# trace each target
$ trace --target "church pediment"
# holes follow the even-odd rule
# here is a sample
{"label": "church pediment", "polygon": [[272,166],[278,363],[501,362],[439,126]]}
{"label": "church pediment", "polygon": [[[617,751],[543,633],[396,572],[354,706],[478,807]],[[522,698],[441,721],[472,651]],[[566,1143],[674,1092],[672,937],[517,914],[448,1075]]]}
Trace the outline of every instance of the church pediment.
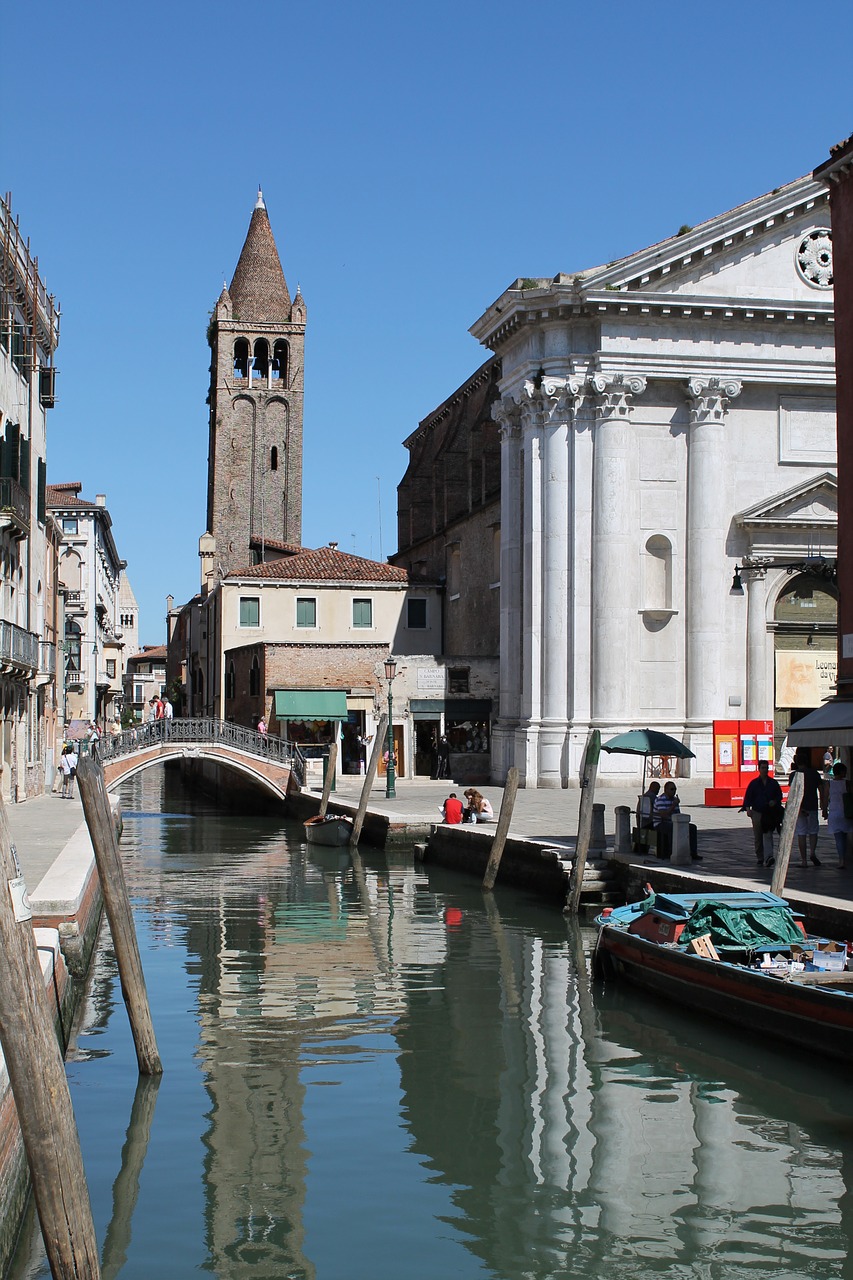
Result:
{"label": "church pediment", "polygon": [[672,297],[746,299],[767,302],[802,302],[820,309],[833,309],[830,221],[827,189],[809,177],[799,180],[653,246],[609,265],[583,274],[580,280],[584,292],[638,292]]}
{"label": "church pediment", "polygon": [[834,530],[837,524],[837,477],[829,471],[784,492],[763,501],[738,514],[735,521],[745,529],[769,528],[821,528]]}

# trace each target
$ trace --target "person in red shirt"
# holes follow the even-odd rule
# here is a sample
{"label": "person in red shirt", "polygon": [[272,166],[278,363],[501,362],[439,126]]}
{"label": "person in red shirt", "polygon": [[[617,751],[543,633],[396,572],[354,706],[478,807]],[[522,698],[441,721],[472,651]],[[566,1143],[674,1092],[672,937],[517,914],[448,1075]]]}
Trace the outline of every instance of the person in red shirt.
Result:
{"label": "person in red shirt", "polygon": [[442,806],[442,810],[444,822],[448,824],[461,824],[463,816],[463,806],[461,801],[457,798],[456,793],[451,793]]}

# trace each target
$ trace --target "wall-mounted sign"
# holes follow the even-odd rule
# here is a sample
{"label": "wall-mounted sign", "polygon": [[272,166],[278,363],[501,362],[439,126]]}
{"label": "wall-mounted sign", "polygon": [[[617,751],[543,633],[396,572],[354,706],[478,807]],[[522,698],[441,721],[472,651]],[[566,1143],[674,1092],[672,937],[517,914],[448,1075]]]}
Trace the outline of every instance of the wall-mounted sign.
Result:
{"label": "wall-mounted sign", "polygon": [[445,670],[442,668],[429,668],[419,667],[417,671],[417,688],[421,691],[444,692],[445,688]]}
{"label": "wall-mounted sign", "polygon": [[776,706],[780,708],[817,708],[834,693],[837,675],[837,658],[833,651],[807,649],[794,651],[776,650]]}

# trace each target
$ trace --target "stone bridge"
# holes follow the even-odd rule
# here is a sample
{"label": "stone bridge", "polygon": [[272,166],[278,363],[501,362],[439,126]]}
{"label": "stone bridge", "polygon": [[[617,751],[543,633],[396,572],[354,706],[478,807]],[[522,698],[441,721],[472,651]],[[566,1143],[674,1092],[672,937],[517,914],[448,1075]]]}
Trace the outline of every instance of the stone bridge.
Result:
{"label": "stone bridge", "polygon": [[277,798],[286,799],[291,777],[296,781],[301,775],[301,760],[294,757],[294,748],[277,738],[268,738],[244,727],[213,719],[173,719],[158,721],[125,731],[100,743],[97,748],[102,761],[106,786],[110,790],[145,768],[180,759],[209,760],[245,776]]}

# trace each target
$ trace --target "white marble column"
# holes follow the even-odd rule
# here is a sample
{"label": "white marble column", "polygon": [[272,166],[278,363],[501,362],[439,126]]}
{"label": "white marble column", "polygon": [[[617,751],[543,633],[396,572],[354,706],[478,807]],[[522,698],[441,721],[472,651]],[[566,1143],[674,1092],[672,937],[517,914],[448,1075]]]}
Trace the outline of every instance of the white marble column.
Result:
{"label": "white marble column", "polygon": [[539,500],[541,504],[541,590],[539,602],[540,669],[538,716],[540,724],[537,786],[556,788],[563,785],[567,768],[569,653],[571,634],[571,557],[569,519],[570,437],[574,403],[581,389],[581,380],[545,377],[538,388],[529,382],[525,388],[527,396],[536,407],[536,420],[541,439],[541,459]]}
{"label": "white marble column", "polygon": [[766,615],[767,586],[765,566],[754,565],[741,570],[741,575],[746,578],[747,592],[747,656],[746,679],[746,719],[774,719],[774,696],[772,675],[769,669],[769,657],[772,652],[768,644],[768,635]]}
{"label": "white marble column", "polygon": [[720,626],[725,610],[731,568],[726,555],[726,537],[730,506],[726,493],[726,477],[731,461],[726,445],[725,417],[730,401],[740,394],[741,383],[732,379],[695,377],[688,384],[690,411],[687,471],[686,626],[687,730],[710,734],[712,720],[728,715],[724,684],[723,646],[720,641]]}
{"label": "white marble column", "polygon": [[522,533],[522,503],[521,416],[520,405],[508,394],[492,406],[492,416],[499,425],[501,445],[500,606],[499,703],[499,718],[493,727],[493,767],[498,778],[503,779],[508,768],[515,764],[513,753],[514,732],[520,715],[522,674],[521,651]]}
{"label": "white marble column", "polygon": [[588,380],[595,399],[595,416],[593,458],[592,588],[592,722],[605,729],[625,723],[632,716],[630,640],[636,631],[637,522],[634,511],[637,502],[636,455],[630,418],[630,402],[646,390],[645,377],[595,373]]}

